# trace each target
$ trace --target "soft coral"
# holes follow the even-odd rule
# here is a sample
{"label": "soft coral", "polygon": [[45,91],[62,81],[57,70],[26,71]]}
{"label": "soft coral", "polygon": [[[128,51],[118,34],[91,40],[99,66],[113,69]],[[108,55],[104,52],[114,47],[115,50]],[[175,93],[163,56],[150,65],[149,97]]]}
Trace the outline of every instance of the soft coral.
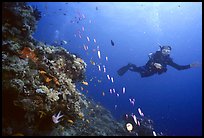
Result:
{"label": "soft coral", "polygon": [[28,47],[23,47],[25,48],[21,51],[20,52],[19,54],[21,54],[20,57],[23,58],[29,58],[30,59],[34,62],[38,61],[37,60],[36,53],[35,55],[34,50],[32,50]]}

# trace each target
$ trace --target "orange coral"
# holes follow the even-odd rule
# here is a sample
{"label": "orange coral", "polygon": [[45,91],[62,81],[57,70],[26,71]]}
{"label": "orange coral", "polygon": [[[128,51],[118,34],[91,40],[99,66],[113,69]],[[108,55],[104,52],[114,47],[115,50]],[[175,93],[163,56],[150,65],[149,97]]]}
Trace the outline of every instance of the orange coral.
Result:
{"label": "orange coral", "polygon": [[34,50],[32,50],[28,47],[23,47],[25,48],[21,51],[20,52],[19,54],[21,54],[20,57],[23,58],[28,58],[35,62],[37,61],[37,58],[35,52],[34,54]]}
{"label": "orange coral", "polygon": [[46,77],[45,81],[47,82],[51,82],[49,81],[53,80],[48,77]]}
{"label": "orange coral", "polygon": [[59,86],[60,84],[56,77],[53,76],[46,73],[45,71],[41,70],[39,72],[44,78],[46,83],[47,82],[48,83],[53,80],[55,84]]}
{"label": "orange coral", "polygon": [[38,72],[41,74],[46,74],[46,72],[42,70]]}
{"label": "orange coral", "polygon": [[58,80],[56,80],[58,79],[53,76],[53,82],[54,80],[55,84],[60,85]]}

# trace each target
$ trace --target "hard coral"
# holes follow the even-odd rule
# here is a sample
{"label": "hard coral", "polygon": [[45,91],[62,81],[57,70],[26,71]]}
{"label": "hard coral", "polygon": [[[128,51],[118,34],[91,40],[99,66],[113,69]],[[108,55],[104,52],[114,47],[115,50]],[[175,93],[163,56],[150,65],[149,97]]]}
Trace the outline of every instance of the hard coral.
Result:
{"label": "hard coral", "polygon": [[36,53],[35,55],[34,50],[32,50],[28,47],[23,47],[25,48],[21,51],[20,52],[19,54],[21,54],[20,57],[23,58],[29,58],[30,59],[34,62],[38,61],[37,60]]}
{"label": "hard coral", "polygon": [[52,75],[46,73],[46,72],[42,70],[38,72],[43,76],[46,83],[48,83],[53,80],[53,81],[58,87],[60,85],[59,80],[58,82],[57,78]]}
{"label": "hard coral", "polygon": [[33,16],[35,17],[36,21],[39,21],[41,17],[41,13],[38,9],[37,7],[33,7]]}

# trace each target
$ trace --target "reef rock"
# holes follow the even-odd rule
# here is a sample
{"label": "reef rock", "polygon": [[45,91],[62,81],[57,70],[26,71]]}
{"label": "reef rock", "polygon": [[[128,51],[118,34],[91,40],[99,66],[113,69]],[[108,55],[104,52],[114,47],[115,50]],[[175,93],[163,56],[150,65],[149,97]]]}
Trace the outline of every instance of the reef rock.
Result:
{"label": "reef rock", "polygon": [[[59,135],[63,136],[74,135],[86,135],[90,136],[97,135],[109,136],[124,135],[129,135],[123,124],[116,121],[106,109],[101,106],[97,106],[94,102],[88,99],[76,89],[76,83],[85,80],[86,63],[79,57],[70,53],[65,48],[47,45],[34,39],[32,35],[36,29],[37,21],[40,20],[41,15],[40,11],[36,8],[29,6],[24,2],[15,2],[17,3],[4,2],[2,6],[2,84],[3,105],[2,128],[2,135],[9,136],[14,135]],[[59,112],[63,115],[56,123],[52,121],[53,116]]]}

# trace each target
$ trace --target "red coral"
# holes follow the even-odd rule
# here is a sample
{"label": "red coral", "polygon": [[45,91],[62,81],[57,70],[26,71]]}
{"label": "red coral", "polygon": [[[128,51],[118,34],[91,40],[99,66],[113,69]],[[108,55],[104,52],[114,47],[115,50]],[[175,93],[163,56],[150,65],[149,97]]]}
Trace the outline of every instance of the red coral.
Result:
{"label": "red coral", "polygon": [[38,72],[43,76],[46,83],[49,83],[50,81],[54,81],[54,82],[58,87],[60,85],[59,80],[58,82],[57,78],[50,74],[47,74],[45,71],[41,70]]}
{"label": "red coral", "polygon": [[22,55],[19,56],[22,58],[29,58],[30,59],[34,62],[38,61],[37,60],[36,53],[35,55],[34,50],[32,50],[28,47],[24,47],[24,49],[20,52],[18,53]]}

